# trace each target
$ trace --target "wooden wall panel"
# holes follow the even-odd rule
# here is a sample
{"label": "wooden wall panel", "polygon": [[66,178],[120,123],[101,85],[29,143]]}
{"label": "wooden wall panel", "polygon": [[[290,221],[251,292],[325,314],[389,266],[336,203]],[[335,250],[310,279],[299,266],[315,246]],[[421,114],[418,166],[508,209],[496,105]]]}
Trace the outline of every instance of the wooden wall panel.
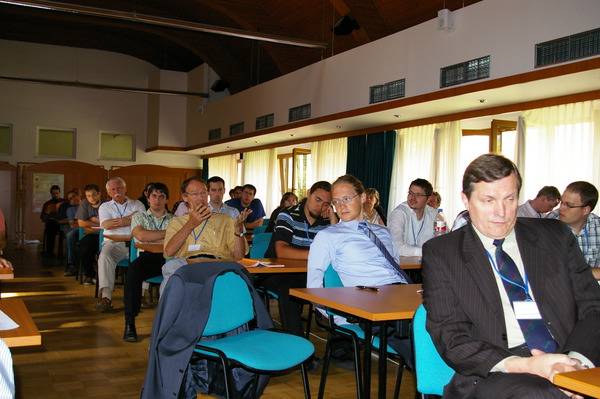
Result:
{"label": "wooden wall panel", "polygon": [[6,162],[0,162],[0,207],[2,210],[4,215],[7,228],[7,240],[14,240],[15,238],[17,215],[17,197],[16,193],[17,183],[17,171],[17,167]]}
{"label": "wooden wall panel", "polygon": [[[64,175],[64,192],[61,193],[62,197],[70,190],[77,188],[82,191],[84,186],[88,184],[96,184],[100,187],[103,197],[106,197],[104,186],[109,172],[101,166],[75,161],[51,161],[38,164],[28,165],[23,171],[23,178],[22,190],[18,193],[24,199],[20,205],[23,215],[22,230],[22,239],[29,240],[37,239],[41,241],[43,237],[44,226],[39,217],[39,213],[33,211],[33,175],[37,173],[60,174]],[[48,192],[48,200],[51,196]]]}
{"label": "wooden wall panel", "polygon": [[124,179],[127,185],[127,197],[135,199],[140,197],[147,183],[152,182],[160,182],[166,184],[169,189],[170,194],[168,204],[169,209],[172,209],[173,204],[181,199],[180,185],[183,181],[192,176],[201,176],[202,172],[201,169],[175,168],[154,165],[134,165],[130,166],[115,168],[110,171],[110,177],[120,177]]}

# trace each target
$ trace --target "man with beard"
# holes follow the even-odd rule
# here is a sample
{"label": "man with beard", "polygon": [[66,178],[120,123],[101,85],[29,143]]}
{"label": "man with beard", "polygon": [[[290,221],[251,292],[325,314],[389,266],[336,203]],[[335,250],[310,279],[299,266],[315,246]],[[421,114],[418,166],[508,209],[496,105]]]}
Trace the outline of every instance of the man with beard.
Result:
{"label": "man with beard", "polygon": [[[79,227],[87,228],[100,227],[99,218],[99,209],[100,205],[107,201],[102,199],[97,185],[93,184],[87,184],[84,189],[85,198],[80,205],[75,216],[77,220]],[[94,265],[95,261],[95,256],[98,250],[99,244],[99,234],[84,231],[84,234],[80,241],[78,255],[78,260],[80,264],[80,270],[84,270],[86,278],[83,280],[83,284],[89,285],[94,284],[93,278],[95,277]]]}
{"label": "man with beard", "polygon": [[433,188],[430,182],[424,179],[419,178],[410,183],[407,200],[396,207],[390,214],[388,218],[388,227],[393,237],[399,253],[402,256],[421,256],[423,244],[433,237],[433,231],[434,221],[437,211],[432,207],[427,205],[427,201],[433,192]]}
{"label": "man with beard", "polygon": [[[296,206],[282,209],[277,218],[276,224],[269,247],[264,257],[271,258],[308,259],[309,248],[316,234],[330,224],[335,224],[338,220],[331,206],[331,186],[329,182],[319,181],[314,184],[308,192],[307,197]],[[303,335],[300,307],[300,302],[293,300],[289,297],[289,288],[306,288],[306,275],[293,273],[268,275],[261,283],[267,289],[278,294],[278,301],[281,320],[284,329],[301,336]]]}
{"label": "man with beard", "polygon": [[[106,187],[107,193],[113,199],[101,205],[99,209],[99,218],[100,226],[106,230],[104,234],[125,235],[131,235],[131,220],[134,214],[138,212],[145,212],[145,207],[140,201],[126,198],[126,183],[122,178],[116,177],[108,180]],[[114,241],[105,237],[102,245],[102,249],[98,261],[98,280],[101,299],[96,305],[97,310],[103,312],[109,311],[113,308],[112,301],[112,293],[114,286],[116,264],[121,260],[129,258],[129,249],[124,242]]]}

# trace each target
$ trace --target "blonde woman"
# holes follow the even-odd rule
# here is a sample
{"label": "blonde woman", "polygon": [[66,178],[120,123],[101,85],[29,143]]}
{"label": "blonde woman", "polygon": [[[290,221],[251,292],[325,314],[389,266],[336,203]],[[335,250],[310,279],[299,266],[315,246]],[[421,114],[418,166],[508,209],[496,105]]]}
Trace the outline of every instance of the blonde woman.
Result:
{"label": "blonde woman", "polygon": [[373,188],[369,188],[365,190],[366,197],[364,204],[364,208],[365,216],[368,223],[375,224],[386,225],[379,213],[377,208],[380,203],[380,197],[377,189]]}

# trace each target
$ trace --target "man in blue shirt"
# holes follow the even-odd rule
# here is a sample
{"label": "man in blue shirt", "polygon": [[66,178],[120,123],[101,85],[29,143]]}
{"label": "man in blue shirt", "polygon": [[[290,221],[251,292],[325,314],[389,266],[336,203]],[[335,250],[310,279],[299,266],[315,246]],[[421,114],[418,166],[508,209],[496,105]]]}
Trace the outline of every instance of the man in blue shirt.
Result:
{"label": "man in blue shirt", "polygon": [[247,184],[243,186],[241,198],[233,198],[227,202],[228,205],[235,208],[241,213],[244,209],[249,209],[252,211],[248,216],[243,226],[247,229],[252,229],[255,227],[261,226],[266,213],[260,200],[255,197],[256,191],[256,187],[251,184]]}

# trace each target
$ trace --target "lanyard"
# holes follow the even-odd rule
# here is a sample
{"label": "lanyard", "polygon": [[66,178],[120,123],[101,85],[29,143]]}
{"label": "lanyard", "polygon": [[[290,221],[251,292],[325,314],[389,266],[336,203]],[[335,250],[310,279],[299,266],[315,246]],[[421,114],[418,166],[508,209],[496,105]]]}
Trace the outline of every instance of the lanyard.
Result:
{"label": "lanyard", "polygon": [[[195,231],[193,231],[194,239],[195,239],[194,243],[196,244],[198,239],[201,235],[204,229],[205,228],[208,221],[208,219],[207,219],[204,224],[202,228],[198,234],[196,236]],[[163,220],[164,222],[164,219]]]}
{"label": "lanyard", "polygon": [[488,257],[492,263],[494,269],[501,279],[509,283],[510,284],[517,286],[524,290],[524,291],[526,295],[526,301],[530,301],[532,300],[529,294],[529,288],[528,277],[526,272],[524,268],[523,270],[524,278],[524,282],[525,286],[520,285],[513,281],[508,279],[500,273],[499,269],[498,269],[494,259],[493,258],[489,251],[486,250]]}
{"label": "lanyard", "polygon": [[313,240],[310,238],[309,233],[309,226],[306,221],[305,219],[303,222],[306,230],[306,234],[309,244],[312,244]]}
{"label": "lanyard", "polygon": [[586,241],[584,256],[586,256],[588,254],[589,250],[589,239],[587,230],[587,226],[584,226],[584,233]]}
{"label": "lanyard", "polygon": [[415,245],[417,245],[417,239],[419,236],[421,232],[425,222],[425,215],[423,215],[423,220],[420,227],[418,232],[415,237],[415,235],[414,226],[412,222],[412,216],[411,219],[411,227],[413,236],[414,244]]}
{"label": "lanyard", "polygon": [[116,202],[114,204],[121,218],[123,218],[127,208],[128,204],[127,202],[124,207],[123,212],[121,212]]}
{"label": "lanyard", "polygon": [[160,224],[158,227],[156,224],[154,216],[151,215],[150,218],[155,228],[155,230],[162,230],[162,226],[164,222],[165,218],[166,215],[162,217],[162,219]]}

